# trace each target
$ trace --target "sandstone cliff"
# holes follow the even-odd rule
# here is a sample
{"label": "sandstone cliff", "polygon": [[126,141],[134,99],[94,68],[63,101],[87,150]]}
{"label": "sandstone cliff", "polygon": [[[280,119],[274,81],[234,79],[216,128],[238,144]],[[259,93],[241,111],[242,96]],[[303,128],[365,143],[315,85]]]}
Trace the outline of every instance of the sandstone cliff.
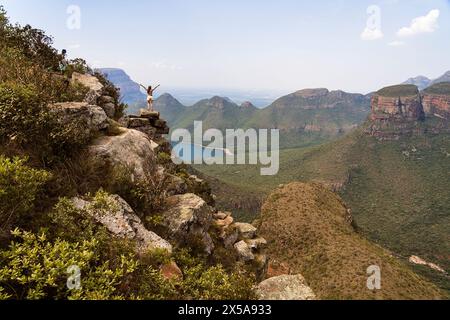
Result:
{"label": "sandstone cliff", "polygon": [[432,86],[423,91],[423,105],[425,113],[428,117],[436,117],[447,120],[450,120],[450,82],[442,82],[444,83],[439,83]]}
{"label": "sandstone cliff", "polygon": [[420,94],[418,88],[414,85],[399,85],[384,88],[380,90],[371,97],[371,113],[369,117],[369,127],[367,131],[370,135],[374,136],[381,140],[396,140],[404,135],[408,135],[420,132],[421,128],[418,124],[425,119],[425,114]]}

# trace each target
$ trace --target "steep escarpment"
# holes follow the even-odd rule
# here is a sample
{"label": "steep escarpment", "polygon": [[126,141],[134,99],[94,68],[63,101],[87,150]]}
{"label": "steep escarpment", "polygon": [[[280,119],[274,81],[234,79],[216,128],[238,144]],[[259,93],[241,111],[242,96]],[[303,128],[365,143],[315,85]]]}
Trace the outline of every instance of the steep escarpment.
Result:
{"label": "steep escarpment", "polygon": [[418,88],[414,85],[400,85],[398,86],[387,87],[382,89],[372,96],[371,101],[371,113],[369,117],[370,123],[369,133],[374,136],[380,139],[397,139],[402,135],[412,134],[420,131],[419,122],[423,121],[425,117],[424,109],[422,104],[422,100]]}
{"label": "steep escarpment", "polygon": [[[356,233],[352,225],[352,214],[340,197],[318,184],[291,183],[280,187],[267,198],[262,210],[260,232],[268,241],[268,251],[271,257],[290,274],[302,274],[316,295],[323,299],[435,299],[444,297],[440,290],[411,271],[408,267],[397,261],[393,254],[368,241]],[[366,271],[371,266],[378,266],[381,271],[381,290],[370,290],[367,286],[368,275]]]}
{"label": "steep escarpment", "polygon": [[439,83],[429,87],[421,93],[415,85],[402,85],[387,87],[380,90],[372,96],[371,105],[372,110],[367,123],[366,132],[380,140],[397,140],[404,136],[417,136],[429,132],[436,134],[448,132],[448,116],[449,104],[448,100],[449,90],[449,83]]}
{"label": "steep escarpment", "polygon": [[433,85],[429,87],[422,92],[423,98],[422,102],[424,107],[425,114],[429,117],[436,117],[445,120],[450,120],[450,82],[441,82]]}

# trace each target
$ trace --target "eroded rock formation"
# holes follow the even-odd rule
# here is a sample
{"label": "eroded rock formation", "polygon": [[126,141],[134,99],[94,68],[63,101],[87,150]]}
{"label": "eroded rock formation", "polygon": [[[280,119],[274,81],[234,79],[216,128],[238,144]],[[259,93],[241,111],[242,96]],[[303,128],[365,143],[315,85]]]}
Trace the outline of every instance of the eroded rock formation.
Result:
{"label": "eroded rock formation", "polygon": [[382,89],[373,95],[371,101],[371,113],[369,117],[370,122],[367,131],[369,134],[381,140],[397,140],[403,135],[418,133],[422,131],[418,124],[425,119],[425,114],[420,94],[418,88],[413,85],[399,85],[397,86],[387,87]]}
{"label": "eroded rock formation", "polygon": [[146,229],[138,216],[134,212],[132,208],[122,198],[117,195],[112,195],[107,199],[109,208],[106,213],[104,207],[100,210],[89,201],[79,198],[72,199],[72,203],[77,209],[85,211],[89,215],[93,217],[96,221],[106,227],[110,233],[117,237],[136,241],[137,248],[139,252],[145,253],[151,250],[158,249],[162,249],[172,253],[172,245],[167,241],[163,239],[153,232]]}

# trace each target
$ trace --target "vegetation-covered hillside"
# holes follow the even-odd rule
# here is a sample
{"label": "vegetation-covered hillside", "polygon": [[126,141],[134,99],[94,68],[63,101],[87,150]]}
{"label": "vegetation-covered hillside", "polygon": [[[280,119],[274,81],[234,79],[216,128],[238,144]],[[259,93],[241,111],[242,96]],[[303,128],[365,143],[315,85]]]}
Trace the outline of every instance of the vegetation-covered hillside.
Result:
{"label": "vegetation-covered hillside", "polygon": [[[254,272],[238,263],[234,251],[221,247],[219,237],[221,230],[213,221],[214,209],[205,202],[212,202],[207,186],[197,178],[189,176],[184,168],[172,165],[163,140],[158,141],[161,145],[158,150],[146,134],[123,126],[116,121],[122,117],[125,106],[119,102],[119,91],[100,74],[95,73],[80,59],[69,61],[52,46],[52,39],[39,29],[10,24],[4,10],[0,6],[0,299],[253,299]],[[202,216],[203,230],[197,225],[191,229],[202,233],[197,238],[190,233],[180,242],[176,228],[178,210]],[[159,237],[155,231],[170,238],[170,242]],[[207,254],[204,244],[207,240],[211,252]],[[93,157],[93,149],[100,153],[102,157]],[[77,287],[77,269],[81,274],[80,282]],[[122,161],[123,167],[116,163]]]}
{"label": "vegetation-covered hillside", "polygon": [[[320,182],[339,192],[352,211],[358,231],[368,236],[372,240],[392,250],[406,259],[414,255],[438,264],[448,272],[450,268],[448,257],[449,248],[448,231],[450,227],[450,196],[449,192],[450,178],[450,136],[444,133],[437,135],[431,133],[418,136],[403,137],[398,141],[380,141],[363,133],[362,128],[339,140],[316,147],[298,149],[282,150],[280,157],[280,173],[273,177],[264,177],[259,175],[259,169],[255,166],[198,166],[197,169],[230,185],[253,194],[268,194],[280,184],[296,181],[307,182],[311,181]],[[449,280],[447,275],[425,267],[417,267],[416,270],[428,276],[445,289],[449,290]],[[422,126],[431,128],[436,125],[430,119]]]}
{"label": "vegetation-covered hillside", "polygon": [[[339,197],[319,184],[292,183],[283,186],[269,195],[262,209],[260,233],[268,240],[268,253],[281,264],[288,265],[292,274],[301,273],[318,297],[322,299],[436,299],[444,297],[438,288],[421,278],[406,266],[399,262],[391,253],[368,241],[354,231],[352,225],[351,215]],[[372,266],[378,266],[381,271],[381,290],[370,290],[367,286],[367,270]]]}

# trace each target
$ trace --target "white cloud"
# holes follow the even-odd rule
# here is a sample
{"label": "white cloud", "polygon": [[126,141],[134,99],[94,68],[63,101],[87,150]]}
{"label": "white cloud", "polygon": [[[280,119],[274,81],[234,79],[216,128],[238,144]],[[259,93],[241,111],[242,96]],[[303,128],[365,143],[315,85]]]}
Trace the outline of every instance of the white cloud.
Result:
{"label": "white cloud", "polygon": [[390,46],[395,47],[400,47],[405,45],[406,43],[402,41],[393,41],[387,44]]}
{"label": "white cloud", "polygon": [[367,41],[377,40],[383,38],[384,36],[384,35],[381,30],[377,28],[373,29],[366,27],[362,34],[361,35],[361,39]]}
{"label": "white cloud", "polygon": [[432,10],[425,16],[418,17],[413,19],[410,26],[401,28],[396,34],[400,37],[406,37],[424,33],[431,33],[435,31],[438,27],[438,19],[440,15],[440,11],[437,9]]}

